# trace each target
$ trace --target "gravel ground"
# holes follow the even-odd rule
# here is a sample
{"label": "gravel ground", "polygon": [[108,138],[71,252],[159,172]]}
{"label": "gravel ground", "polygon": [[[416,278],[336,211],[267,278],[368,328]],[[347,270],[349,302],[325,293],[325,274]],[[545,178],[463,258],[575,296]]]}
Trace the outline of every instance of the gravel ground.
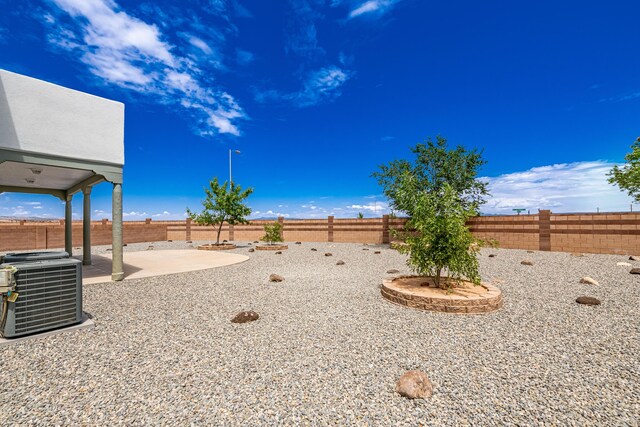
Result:
{"label": "gravel ground", "polygon": [[[381,298],[379,287],[387,269],[395,268],[406,274],[405,257],[388,248],[355,244],[311,243],[292,245],[280,255],[261,251],[248,254],[246,243],[234,251],[251,256],[248,262],[215,269],[115,283],[88,285],[84,288],[84,309],[93,316],[97,326],[91,330],[63,334],[0,348],[0,425],[383,425],[568,425],[637,426],[640,418],[640,276],[629,274],[630,267],[615,265],[628,258],[617,255],[589,255],[577,257],[559,253],[484,248],[479,258],[483,280],[495,282],[502,290],[506,305],[496,313],[481,315],[456,315],[423,312],[396,306]],[[434,384],[434,396],[428,401],[409,401],[394,393],[395,380],[408,369],[425,370]],[[181,248],[191,246],[181,241],[127,245],[126,250]],[[229,321],[239,310],[257,310],[261,319],[249,324],[234,324]],[[575,297],[583,295],[598,297],[603,304],[593,307],[576,304]],[[588,275],[600,282],[598,286],[579,284],[579,278]],[[267,283],[270,272],[285,276],[284,283]],[[519,265],[524,258],[534,261],[534,266]]]}

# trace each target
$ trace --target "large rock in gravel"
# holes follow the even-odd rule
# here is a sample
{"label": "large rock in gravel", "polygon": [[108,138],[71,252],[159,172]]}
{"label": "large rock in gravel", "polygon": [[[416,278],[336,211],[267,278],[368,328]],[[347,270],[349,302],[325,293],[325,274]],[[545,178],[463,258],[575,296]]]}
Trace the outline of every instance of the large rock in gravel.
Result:
{"label": "large rock in gravel", "polygon": [[581,279],[580,278],[580,283],[584,284],[597,285],[599,284],[596,280],[588,276],[586,276]]}
{"label": "large rock in gravel", "polygon": [[629,260],[634,261],[640,261],[640,256],[631,256],[630,255]]}
{"label": "large rock in gravel", "polygon": [[362,248],[363,251],[367,251],[370,249],[366,248]]}
{"label": "large rock in gravel", "polygon": [[581,296],[576,299],[576,303],[587,305],[600,305],[600,301],[597,299],[593,297],[583,296]]}
{"label": "large rock in gravel", "polygon": [[325,257],[329,257],[332,256],[332,253],[325,253],[325,255],[324,253]]}
{"label": "large rock in gravel", "polygon": [[300,241],[294,243],[297,245],[301,245],[302,243],[303,242],[298,242]]}
{"label": "large rock in gravel", "polygon": [[272,282],[280,282],[284,281],[284,277],[280,275],[276,274],[271,274],[269,277],[269,281]]}
{"label": "large rock in gravel", "polygon": [[281,255],[282,253],[282,251],[277,251],[276,250],[275,255]]}
{"label": "large rock in gravel", "polygon": [[374,254],[381,254],[381,251],[374,251]]}
{"label": "large rock in gravel", "polygon": [[311,251],[317,251],[317,249],[315,248],[311,248]]}
{"label": "large rock in gravel", "polygon": [[345,262],[343,260],[339,260],[336,264],[337,265],[345,265]]}
{"label": "large rock in gravel", "polygon": [[399,273],[399,270],[395,269],[391,269],[387,271],[387,274],[394,274]]}
{"label": "large rock in gravel", "polygon": [[488,257],[496,257],[496,254],[489,254]]}
{"label": "large rock in gravel", "polygon": [[433,386],[425,372],[416,370],[412,370],[403,374],[397,381],[395,391],[404,397],[411,399],[426,399],[431,397],[433,392]]}
{"label": "large rock in gravel", "polygon": [[256,312],[252,311],[243,311],[239,313],[230,321],[233,323],[244,323],[251,322],[257,320],[258,320],[259,316]]}
{"label": "large rock in gravel", "polygon": [[249,252],[253,252],[256,250],[253,248],[251,248],[247,251]]}
{"label": "large rock in gravel", "polygon": [[569,255],[576,257],[584,257],[584,254],[580,253],[572,253]]}
{"label": "large rock in gravel", "polygon": [[630,270],[630,274],[640,274],[640,268],[633,268]]}
{"label": "large rock in gravel", "polygon": [[533,266],[533,262],[529,260],[525,260],[521,261],[521,263],[522,265]]}
{"label": "large rock in gravel", "polygon": [[619,266],[623,266],[627,267],[632,266],[632,264],[625,262],[619,262],[615,265]]}

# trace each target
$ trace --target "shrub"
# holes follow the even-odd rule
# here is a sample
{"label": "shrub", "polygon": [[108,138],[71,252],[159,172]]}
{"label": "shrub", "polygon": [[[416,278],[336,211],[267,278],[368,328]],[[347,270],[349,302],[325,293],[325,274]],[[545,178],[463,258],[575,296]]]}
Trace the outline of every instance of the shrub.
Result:
{"label": "shrub", "polygon": [[259,239],[271,245],[276,242],[283,242],[282,235],[282,224],[279,222],[275,222],[272,224],[264,224],[265,235]]}

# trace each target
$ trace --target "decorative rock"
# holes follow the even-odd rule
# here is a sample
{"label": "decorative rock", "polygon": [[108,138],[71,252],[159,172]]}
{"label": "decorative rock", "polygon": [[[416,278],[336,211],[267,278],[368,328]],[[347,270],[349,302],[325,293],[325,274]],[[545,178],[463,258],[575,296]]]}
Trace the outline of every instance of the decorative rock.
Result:
{"label": "decorative rock", "polygon": [[431,397],[433,392],[433,387],[428,377],[423,371],[413,370],[405,373],[397,380],[395,391],[404,397],[411,399],[426,399]]}
{"label": "decorative rock", "polygon": [[496,254],[489,254],[488,257],[496,257]]}
{"label": "decorative rock", "polygon": [[391,269],[387,271],[387,274],[394,274],[399,273],[399,270],[395,269]]}
{"label": "decorative rock", "polygon": [[223,243],[227,243],[228,242],[225,238],[225,240],[223,240]]}
{"label": "decorative rock", "polygon": [[332,256],[332,253],[325,253],[325,255],[324,253],[325,257],[329,257]]}
{"label": "decorative rock", "polygon": [[587,275],[580,280],[580,283],[584,284],[599,285],[599,283],[595,280]]}
{"label": "decorative rock", "polygon": [[315,248],[311,248],[311,251],[317,251],[317,249]]}
{"label": "decorative rock", "polygon": [[303,243],[301,242],[295,242],[296,245],[300,245]]}
{"label": "decorative rock", "polygon": [[615,265],[620,266],[632,266],[632,264],[625,262],[619,262]]}
{"label": "decorative rock", "polygon": [[173,242],[173,240],[166,240],[169,242]]}
{"label": "decorative rock", "polygon": [[189,241],[187,241],[185,242],[189,244],[193,242],[191,240],[187,240]]}
{"label": "decorative rock", "polygon": [[576,257],[584,257],[584,254],[580,253],[572,253],[569,255]]}
{"label": "decorative rock", "polygon": [[154,246],[148,246],[147,250],[153,250],[154,248]]}
{"label": "decorative rock", "polygon": [[583,296],[576,298],[576,302],[580,304],[589,305],[600,305],[600,301],[597,299],[593,297]]}
{"label": "decorative rock", "polygon": [[282,251],[276,251],[275,254],[278,255],[282,254]]}
{"label": "decorative rock", "polygon": [[284,281],[284,277],[280,275],[276,274],[271,274],[269,277],[269,281],[272,282],[280,282]]}
{"label": "decorative rock", "polygon": [[522,265],[533,266],[533,262],[529,260],[525,260],[521,261],[521,263]]}
{"label": "decorative rock", "polygon": [[364,251],[368,251],[370,249],[366,248],[361,249]]}
{"label": "decorative rock", "polygon": [[638,256],[631,256],[630,255],[629,260],[636,261],[640,261],[640,257]]}
{"label": "decorative rock", "polygon": [[247,244],[250,246],[252,246],[252,243],[250,242]]}
{"label": "decorative rock", "polygon": [[236,323],[244,323],[251,322],[257,320],[258,320],[259,316],[256,312],[250,311],[243,311],[239,313],[231,320],[231,322]]}
{"label": "decorative rock", "polygon": [[256,250],[253,248],[251,248],[247,251],[249,252],[253,252]]}
{"label": "decorative rock", "polygon": [[527,250],[527,253],[533,253],[535,252],[531,250]]}
{"label": "decorative rock", "polygon": [[340,260],[335,264],[338,265],[345,265],[345,262],[341,260]]}
{"label": "decorative rock", "polygon": [[107,248],[106,251],[112,251],[112,248]]}
{"label": "decorative rock", "polygon": [[258,244],[260,242],[258,241],[253,241],[254,244]]}
{"label": "decorative rock", "polygon": [[633,268],[630,270],[630,274],[640,274],[640,268]]}
{"label": "decorative rock", "polygon": [[375,251],[374,254],[381,254],[381,251]]}

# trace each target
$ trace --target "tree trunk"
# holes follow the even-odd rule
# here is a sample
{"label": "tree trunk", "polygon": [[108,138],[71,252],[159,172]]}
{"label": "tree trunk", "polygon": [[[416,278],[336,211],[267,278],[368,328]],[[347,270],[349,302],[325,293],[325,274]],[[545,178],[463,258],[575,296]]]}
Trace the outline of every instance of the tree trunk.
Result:
{"label": "tree trunk", "polygon": [[221,221],[221,222],[218,228],[217,235],[216,245],[219,245],[220,243],[220,239],[221,229],[224,222],[225,221]]}
{"label": "tree trunk", "polygon": [[438,267],[437,272],[435,277],[435,281],[436,287],[441,288],[440,281],[441,283],[441,276],[442,268]]}

